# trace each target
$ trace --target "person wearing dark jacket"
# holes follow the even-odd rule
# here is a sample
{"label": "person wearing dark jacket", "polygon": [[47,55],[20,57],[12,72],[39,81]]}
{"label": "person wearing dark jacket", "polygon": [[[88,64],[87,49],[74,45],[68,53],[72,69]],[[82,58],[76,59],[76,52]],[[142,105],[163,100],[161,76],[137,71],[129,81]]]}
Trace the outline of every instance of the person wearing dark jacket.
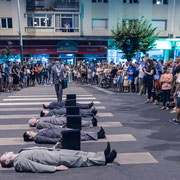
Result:
{"label": "person wearing dark jacket", "polygon": [[[26,131],[23,136],[25,142],[26,141],[34,141],[35,143],[42,144],[55,144],[62,138],[61,133],[61,132],[69,129],[65,128],[67,129],[61,128],[52,128],[50,129],[43,129],[38,132],[30,131]],[[98,132],[93,132],[81,131],[81,141],[96,140],[105,138],[105,132],[103,128],[101,126],[100,129]]]}
{"label": "person wearing dark jacket", "polygon": [[[47,117],[37,118],[33,118],[28,121],[29,126],[32,127],[36,127],[37,129],[52,128],[57,128],[61,126],[66,126],[67,120],[67,118],[63,116],[59,117],[54,117],[55,116],[51,117]],[[88,121],[82,120],[82,127],[93,127],[97,126],[97,120],[94,116],[91,120],[86,120]]]}
{"label": "person wearing dark jacket", "polygon": [[[49,110],[55,109],[59,109],[66,106],[64,105],[66,104],[65,101],[60,101],[58,102],[47,103],[43,104],[43,108],[46,109],[51,109]],[[76,106],[80,108],[81,109],[91,109],[89,108],[93,107],[94,103],[92,102],[88,104],[82,104],[76,103]]]}
{"label": "person wearing dark jacket", "polygon": [[110,143],[108,143],[106,148],[104,151],[100,152],[88,152],[78,151],[63,149],[59,149],[43,147],[33,147],[21,149],[18,153],[19,154],[15,154],[12,152],[7,152],[3,154],[0,158],[0,162],[2,167],[7,168],[14,167],[17,172],[23,172],[44,173],[52,173],[56,171],[59,171],[68,170],[68,168],[84,167],[97,166],[102,166],[113,162],[117,155],[117,153],[114,149],[111,151]]}
{"label": "person wearing dark jacket", "polygon": [[[40,113],[40,117],[46,117],[59,116],[66,115],[66,108],[60,108],[62,109],[58,109],[48,110],[50,111],[46,110],[42,110]],[[97,114],[97,110],[95,108],[92,110],[82,110],[81,108],[80,113],[80,115],[83,117],[92,117],[96,115]]]}

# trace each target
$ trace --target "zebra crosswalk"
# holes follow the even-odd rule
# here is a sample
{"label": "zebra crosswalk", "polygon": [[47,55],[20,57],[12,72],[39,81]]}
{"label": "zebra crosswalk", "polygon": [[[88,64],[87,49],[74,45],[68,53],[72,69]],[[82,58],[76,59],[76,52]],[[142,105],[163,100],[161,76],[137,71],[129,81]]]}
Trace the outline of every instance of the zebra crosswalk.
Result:
{"label": "zebra crosswalk", "polygon": [[[42,93],[34,91],[36,90],[33,87],[32,93],[29,95],[26,90],[22,90],[22,92],[18,92],[14,95],[9,96],[3,100],[0,104],[0,113],[1,111],[0,120],[0,131],[9,131],[13,130],[15,134],[19,130],[33,130],[36,128],[28,127],[27,120],[34,117],[39,117],[39,113],[42,109],[42,103],[49,103],[56,100],[56,96],[53,94],[52,87],[48,87],[49,91],[46,88],[45,93],[42,88]],[[123,126],[120,122],[110,119],[115,116],[106,109],[106,108],[96,97],[85,90],[81,87],[70,87],[64,91],[63,99],[65,100],[66,94],[73,93],[77,94],[77,102],[83,104],[94,102],[96,110],[98,110],[97,117],[103,119],[100,121],[98,121],[98,126],[102,126],[104,128],[123,128]],[[159,163],[149,152],[139,152],[133,153],[118,153],[116,160],[117,163],[122,164],[144,164]],[[81,144],[87,145],[93,143],[103,143],[107,142],[124,143],[132,143],[138,141],[132,134],[120,133],[112,134],[106,133],[106,139],[100,139],[96,141],[85,141]],[[4,137],[0,139],[0,146],[15,146],[13,145],[20,146],[35,145],[35,142],[24,142],[22,137]],[[3,122],[7,120],[12,120],[10,125]],[[20,124],[14,123],[14,122],[21,119]],[[0,171],[5,169],[0,168]],[[107,119],[107,121],[103,121]]]}

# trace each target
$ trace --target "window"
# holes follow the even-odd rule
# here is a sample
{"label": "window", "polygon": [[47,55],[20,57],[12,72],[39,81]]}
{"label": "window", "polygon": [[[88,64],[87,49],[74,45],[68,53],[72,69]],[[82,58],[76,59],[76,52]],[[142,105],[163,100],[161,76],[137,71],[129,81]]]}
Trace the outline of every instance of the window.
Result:
{"label": "window", "polygon": [[108,19],[92,19],[92,29],[108,29]]}
{"label": "window", "polygon": [[108,0],[92,0],[92,3],[100,2],[101,3],[108,3]]}
{"label": "window", "polygon": [[56,14],[55,17],[55,26],[56,32],[79,32],[79,14]]}
{"label": "window", "polygon": [[12,28],[12,18],[0,18],[0,28],[6,29],[7,28]]}
{"label": "window", "polygon": [[164,31],[167,30],[167,20],[152,20],[152,23],[153,27],[157,27],[157,31],[158,30]]}
{"label": "window", "polygon": [[130,4],[134,3],[138,3],[138,0],[123,0],[124,3],[130,3]]}
{"label": "window", "polygon": [[52,15],[50,14],[27,14],[27,26],[30,27],[51,27],[52,25]]}
{"label": "window", "polygon": [[168,0],[153,0],[153,4],[161,5],[166,4],[168,4]]}
{"label": "window", "polygon": [[137,19],[123,19],[123,23],[126,24],[131,24],[133,22],[137,21]]}

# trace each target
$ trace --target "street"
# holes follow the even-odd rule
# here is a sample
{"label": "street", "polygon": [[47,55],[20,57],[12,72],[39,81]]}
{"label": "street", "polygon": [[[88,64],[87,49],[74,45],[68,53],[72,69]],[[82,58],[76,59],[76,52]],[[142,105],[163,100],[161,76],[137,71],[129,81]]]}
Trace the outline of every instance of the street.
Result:
{"label": "street", "polygon": [[[111,142],[112,149],[116,149],[118,153],[115,163],[105,166],[98,167],[78,168],[70,169],[66,171],[57,172],[53,174],[43,174],[21,173],[15,172],[13,168],[9,169],[0,168],[0,179],[6,180],[25,179],[34,179],[38,180],[42,179],[80,180],[157,180],[179,180],[180,174],[179,170],[180,162],[180,154],[179,150],[180,146],[180,130],[178,125],[174,125],[169,122],[175,115],[166,110],[162,111],[159,106],[150,104],[145,104],[146,99],[145,95],[139,96],[135,93],[117,93],[94,86],[88,85],[78,86],[71,82],[69,86],[64,92],[64,96],[69,93],[77,93],[77,102],[84,103],[89,103],[93,101],[98,112],[97,117],[98,125],[104,127],[107,139],[103,140],[82,142],[80,147],[84,151],[103,151],[106,146],[106,142]],[[41,86],[26,88],[14,93],[7,93],[0,96],[0,155],[7,151],[17,152],[22,148],[34,146],[45,146],[49,147],[52,145],[38,145],[33,142],[24,142],[22,136],[25,130],[31,129],[27,123],[30,118],[34,117],[38,117],[44,102],[49,102],[56,101],[54,87],[41,85]]]}

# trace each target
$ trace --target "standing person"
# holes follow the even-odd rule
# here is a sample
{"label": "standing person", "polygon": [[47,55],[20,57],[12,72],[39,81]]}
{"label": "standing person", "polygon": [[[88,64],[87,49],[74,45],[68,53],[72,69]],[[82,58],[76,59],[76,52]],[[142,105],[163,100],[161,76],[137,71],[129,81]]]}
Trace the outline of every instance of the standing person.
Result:
{"label": "standing person", "polygon": [[92,82],[92,74],[91,67],[89,66],[87,71],[88,73],[88,84],[91,84]]}
{"label": "standing person", "polygon": [[139,94],[137,95],[141,95],[143,92],[145,88],[143,84],[144,71],[143,70],[144,66],[144,62],[142,61],[141,60],[139,67],[139,71],[138,80],[139,90]]}
{"label": "standing person", "polygon": [[162,85],[163,97],[163,107],[160,109],[165,110],[163,109],[169,110],[168,104],[170,101],[170,94],[172,87],[173,76],[170,72],[171,69],[170,68],[171,67],[166,68],[165,73],[165,74],[162,75],[161,80]]}
{"label": "standing person", "polygon": [[48,83],[48,71],[49,71],[47,66],[46,63],[42,70],[43,76],[43,83],[47,85]]}
{"label": "standing person", "polygon": [[55,85],[55,89],[57,97],[57,101],[59,102],[62,101],[63,89],[62,85],[64,78],[65,73],[65,69],[64,65],[60,64],[59,60],[58,62],[57,60],[55,64],[52,68],[52,73],[51,71],[52,76],[51,81],[52,81],[51,84],[53,83]]}
{"label": "standing person", "polygon": [[146,102],[146,103],[150,103],[148,102],[152,101],[152,96],[153,82],[153,76],[155,73],[155,68],[153,64],[153,61],[150,59],[148,59],[147,62],[147,67],[148,68],[144,67],[144,72],[146,76],[146,81],[148,89],[148,98]]}
{"label": "standing person", "polygon": [[19,74],[19,68],[17,63],[16,60],[12,68],[13,78],[14,91],[15,90],[19,90],[19,79],[20,81]]}
{"label": "standing person", "polygon": [[132,93],[132,85],[134,78],[134,68],[131,62],[130,63],[128,69],[127,67],[128,80],[130,93]]}

